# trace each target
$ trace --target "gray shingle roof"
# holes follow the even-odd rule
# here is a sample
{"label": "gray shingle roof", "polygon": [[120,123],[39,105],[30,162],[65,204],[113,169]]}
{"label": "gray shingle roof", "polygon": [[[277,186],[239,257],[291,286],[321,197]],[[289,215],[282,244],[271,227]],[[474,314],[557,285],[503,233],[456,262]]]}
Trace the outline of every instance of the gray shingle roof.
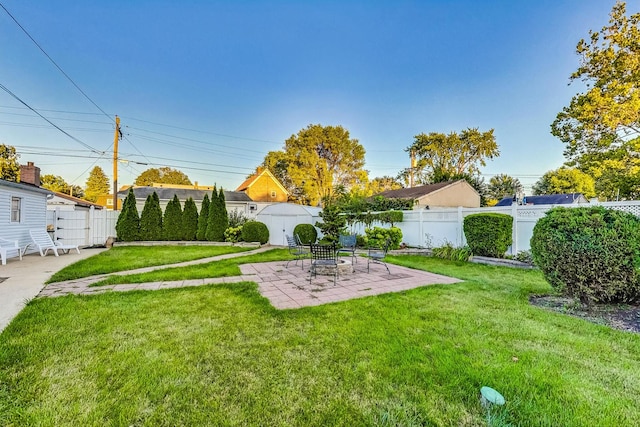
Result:
{"label": "gray shingle roof", "polygon": [[[155,191],[161,201],[164,200],[171,200],[176,194],[179,200],[184,201],[191,197],[195,201],[201,201],[206,193],[211,199],[212,190],[183,189],[152,187],[134,187],[133,189],[136,199],[145,199]],[[228,191],[224,191],[225,199],[228,202],[252,202],[252,199],[247,196],[244,192]],[[119,198],[123,199],[127,196],[129,189],[117,192]]]}
{"label": "gray shingle roof", "polygon": [[447,181],[449,182],[444,182],[432,184],[409,188],[405,188],[396,190],[390,190],[377,194],[386,198],[405,199],[417,199],[423,196],[450,185],[458,181]]}

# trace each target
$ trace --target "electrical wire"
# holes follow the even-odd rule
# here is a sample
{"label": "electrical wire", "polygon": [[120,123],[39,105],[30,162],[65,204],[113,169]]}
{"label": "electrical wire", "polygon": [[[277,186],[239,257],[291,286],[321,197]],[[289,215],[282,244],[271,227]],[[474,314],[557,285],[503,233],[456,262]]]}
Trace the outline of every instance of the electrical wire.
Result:
{"label": "electrical wire", "polygon": [[97,154],[101,154],[105,153],[94,148],[75,137],[52,122],[40,113],[25,102],[2,84],[0,82],[0,89],[4,90],[7,93],[19,102],[21,103],[50,124],[52,126],[73,140],[77,142]]}
{"label": "electrical wire", "polygon": [[73,85],[80,93],[100,111],[106,116],[115,122],[115,120],[109,115],[88,96],[75,82],[56,62],[42,47],[31,35],[17,20],[0,1],[0,6],[7,14],[25,34],[51,62]]}

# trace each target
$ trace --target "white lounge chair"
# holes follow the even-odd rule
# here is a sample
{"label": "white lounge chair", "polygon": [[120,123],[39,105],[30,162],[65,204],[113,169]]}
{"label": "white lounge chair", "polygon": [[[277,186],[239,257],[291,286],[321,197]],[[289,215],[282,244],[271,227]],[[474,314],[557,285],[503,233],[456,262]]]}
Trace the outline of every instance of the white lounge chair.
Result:
{"label": "white lounge chair", "polygon": [[18,245],[18,241],[11,241],[6,239],[0,238],[0,257],[2,265],[6,265],[7,256],[14,253],[22,260],[22,253],[21,249]]}
{"label": "white lounge chair", "polygon": [[76,245],[66,245],[59,242],[58,241],[54,242],[49,235],[46,230],[42,229],[30,229],[29,232],[32,240],[35,245],[38,249],[41,256],[45,256],[50,249],[55,255],[55,256],[59,256],[58,250],[66,254],[70,252],[70,250],[75,249],[80,254],[79,247]]}

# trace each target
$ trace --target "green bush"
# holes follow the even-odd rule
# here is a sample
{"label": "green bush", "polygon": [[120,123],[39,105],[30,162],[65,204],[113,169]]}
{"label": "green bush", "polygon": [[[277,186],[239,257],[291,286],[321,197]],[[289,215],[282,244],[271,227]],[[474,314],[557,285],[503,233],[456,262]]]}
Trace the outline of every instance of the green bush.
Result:
{"label": "green bush", "polygon": [[182,222],[183,240],[188,241],[192,241],[196,240],[197,231],[198,225],[198,214],[197,207],[192,197],[189,197],[185,202],[183,211],[182,216]]}
{"label": "green bush", "polygon": [[242,230],[242,240],[246,242],[259,242],[263,244],[267,243],[269,239],[269,231],[267,227],[264,223],[256,221],[248,221],[243,225]]}
{"label": "green bush", "polygon": [[638,300],[640,296],[639,278],[637,269],[640,265],[640,220],[631,214],[607,209],[602,207],[568,208],[557,207],[552,209],[536,223],[531,241],[531,250],[535,264],[541,269],[548,282],[557,290],[566,295],[579,298],[583,303],[614,302],[625,302]]}
{"label": "green bush", "polygon": [[432,256],[439,258],[458,261],[468,261],[472,254],[471,249],[467,246],[460,247],[456,247],[450,242],[446,242],[443,246],[439,247],[432,248]]}
{"label": "green bush", "polygon": [[389,248],[390,249],[398,249],[402,240],[402,231],[396,227],[385,228],[379,227],[375,227],[373,228],[365,229],[364,245],[368,247],[382,247],[388,238],[392,239]]}
{"label": "green bush", "polygon": [[200,241],[206,241],[206,233],[208,222],[208,216],[210,207],[210,203],[209,198],[207,194],[205,194],[202,201],[200,213],[198,219],[198,225],[196,235],[196,239]]}
{"label": "green bush", "polygon": [[163,220],[163,232],[165,240],[174,241],[179,241],[183,239],[182,216],[182,206],[176,194],[175,193],[173,199],[168,202],[165,209]]}
{"label": "green bush", "polygon": [[497,213],[479,213],[466,216],[463,223],[463,228],[467,243],[474,255],[501,258],[503,258],[508,248],[512,243],[512,230],[513,218],[509,215]]}
{"label": "green bush", "polygon": [[241,241],[242,237],[242,233],[243,225],[239,225],[239,226],[227,228],[224,233],[225,241],[235,243]]}
{"label": "green bush", "polygon": [[116,231],[118,240],[125,241],[135,241],[139,240],[140,225],[140,221],[136,205],[135,195],[131,187],[123,204],[122,210],[118,217],[116,225]]}
{"label": "green bush", "polygon": [[316,228],[311,224],[299,224],[294,227],[293,234],[299,236],[301,243],[305,245],[316,242],[318,234]]}
{"label": "green bush", "polygon": [[157,241],[162,240],[163,233],[162,222],[163,214],[159,203],[159,199],[155,191],[147,197],[143,210],[140,216],[140,240],[147,241]]}

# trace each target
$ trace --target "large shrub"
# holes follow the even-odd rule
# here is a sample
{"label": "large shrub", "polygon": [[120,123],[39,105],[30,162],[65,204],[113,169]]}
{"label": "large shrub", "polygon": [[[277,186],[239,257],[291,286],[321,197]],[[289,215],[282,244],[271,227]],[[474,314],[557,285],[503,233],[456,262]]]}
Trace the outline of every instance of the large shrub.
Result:
{"label": "large shrub", "polygon": [[207,194],[205,194],[202,201],[200,213],[198,219],[198,223],[196,235],[196,239],[200,241],[206,240],[206,233],[208,222],[208,216],[210,207],[210,203],[209,198]]}
{"label": "large shrub", "polygon": [[319,216],[324,220],[321,222],[316,222],[316,226],[322,231],[323,235],[322,241],[326,243],[338,243],[339,236],[346,233],[346,217],[342,215],[339,207],[335,204],[327,204],[319,214]]}
{"label": "large shrub", "polygon": [[122,210],[118,217],[116,225],[116,231],[118,240],[125,241],[135,241],[139,240],[139,235],[140,221],[136,205],[135,195],[131,187],[123,204]]}
{"label": "large shrub", "polygon": [[226,210],[225,199],[222,187],[218,192],[214,186],[211,199],[206,234],[206,240],[219,242],[223,242],[225,239],[224,233],[227,228],[229,223],[228,214]]}
{"label": "large shrub", "polygon": [[190,241],[196,240],[196,237],[198,225],[198,213],[196,204],[192,197],[189,197],[185,202],[184,209],[182,215],[182,222],[183,240]]}
{"label": "large shrub", "polygon": [[305,245],[311,244],[316,242],[318,233],[315,227],[311,224],[299,224],[294,227],[293,234],[299,236],[301,243]]}
{"label": "large shrub", "polygon": [[246,242],[259,242],[263,244],[267,243],[269,239],[269,231],[267,227],[264,223],[256,221],[247,221],[242,227],[242,240]]}
{"label": "large shrub", "polygon": [[639,277],[637,269],[640,265],[640,220],[631,214],[599,207],[569,208],[558,207],[552,209],[536,223],[531,241],[531,250],[535,264],[541,269],[545,277],[553,287],[563,294],[579,298],[583,302],[622,302],[636,300],[640,297]]}
{"label": "large shrub", "polygon": [[165,240],[174,241],[178,241],[183,239],[182,216],[182,207],[177,195],[174,194],[173,199],[169,201],[165,208],[163,220],[163,231]]}
{"label": "large shrub", "polygon": [[497,213],[479,213],[466,216],[463,223],[463,228],[467,243],[474,255],[501,258],[504,256],[508,248],[512,243],[512,230],[513,218],[509,215]]}
{"label": "large shrub", "polygon": [[143,210],[140,216],[140,240],[149,241],[156,241],[161,240],[163,235],[162,222],[163,213],[159,203],[159,199],[155,191],[147,197]]}
{"label": "large shrub", "polygon": [[365,229],[364,245],[368,247],[383,247],[387,239],[391,239],[389,249],[398,249],[403,237],[401,229],[397,227],[384,228],[380,227],[371,228]]}

